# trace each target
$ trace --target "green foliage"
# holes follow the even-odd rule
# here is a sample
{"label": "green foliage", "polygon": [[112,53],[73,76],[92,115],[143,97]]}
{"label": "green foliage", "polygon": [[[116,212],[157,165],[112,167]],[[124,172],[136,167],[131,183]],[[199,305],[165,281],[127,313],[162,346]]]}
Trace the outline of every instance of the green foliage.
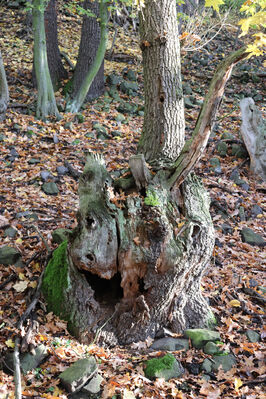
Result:
{"label": "green foliage", "polygon": [[239,11],[245,0],[224,0],[224,4],[221,7],[221,11],[233,10],[234,11]]}
{"label": "green foliage", "polygon": [[158,197],[153,191],[149,190],[147,190],[147,192],[146,196],[144,200],[144,204],[150,206],[159,206],[160,204]]}
{"label": "green foliage", "polygon": [[155,376],[157,372],[167,369],[171,369],[175,361],[175,357],[171,354],[169,353],[164,356],[165,357],[151,359],[147,361],[145,370],[145,374],[148,378],[153,377]]}

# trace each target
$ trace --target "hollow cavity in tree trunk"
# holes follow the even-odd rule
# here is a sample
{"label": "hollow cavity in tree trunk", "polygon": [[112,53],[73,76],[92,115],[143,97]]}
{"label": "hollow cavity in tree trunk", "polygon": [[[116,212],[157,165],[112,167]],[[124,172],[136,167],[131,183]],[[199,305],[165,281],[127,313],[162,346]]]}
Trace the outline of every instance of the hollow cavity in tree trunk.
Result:
{"label": "hollow cavity in tree trunk", "polygon": [[91,342],[97,331],[104,325],[101,331],[102,339],[107,342],[127,344],[155,336],[165,326],[176,332],[181,332],[188,327],[205,326],[214,321],[211,311],[200,290],[201,277],[211,257],[214,243],[213,227],[209,213],[209,199],[201,184],[195,176],[189,176],[182,186],[183,203],[178,202],[176,192],[164,188],[165,179],[150,181],[143,196],[133,190],[123,193],[114,191],[112,181],[102,161],[90,155],[79,184],[80,207],[78,213],[78,226],[73,232],[68,242],[63,243],[55,252],[47,268],[44,279],[43,290],[48,304],[48,308],[69,322],[70,331],[84,342]]}

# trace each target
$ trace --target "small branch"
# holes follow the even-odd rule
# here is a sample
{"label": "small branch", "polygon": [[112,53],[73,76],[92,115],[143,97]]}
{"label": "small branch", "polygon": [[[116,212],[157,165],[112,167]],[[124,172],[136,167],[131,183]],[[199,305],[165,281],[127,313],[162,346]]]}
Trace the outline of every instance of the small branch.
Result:
{"label": "small branch", "polygon": [[17,336],[15,339],[15,345],[13,357],[14,367],[14,372],[15,392],[15,398],[17,399],[21,399],[22,397],[21,377],[20,360],[19,356],[19,352],[20,338]]}
{"label": "small branch", "polygon": [[47,241],[42,234],[39,229],[36,225],[32,225],[32,226],[34,229],[36,231],[43,242],[47,250],[48,254],[48,255],[52,252],[52,248],[49,245]]}
{"label": "small branch", "polygon": [[245,47],[244,47],[226,58],[218,67],[210,84],[208,93],[201,108],[193,134],[191,139],[187,141],[174,165],[172,176],[168,179],[168,186],[170,190],[174,185],[178,187],[185,179],[198,161],[202,155],[206,147],[215,120],[216,114],[220,106],[226,83],[229,78],[234,65],[241,60],[246,58],[248,54]]}
{"label": "small branch", "polygon": [[16,279],[17,277],[17,275],[16,274],[12,274],[4,281],[2,281],[4,282],[0,284],[0,290],[1,290],[10,282]]}
{"label": "small branch", "polygon": [[65,59],[67,63],[70,67],[73,72],[75,68],[75,66],[70,59],[66,53],[62,51],[61,53],[60,51],[61,56]]}

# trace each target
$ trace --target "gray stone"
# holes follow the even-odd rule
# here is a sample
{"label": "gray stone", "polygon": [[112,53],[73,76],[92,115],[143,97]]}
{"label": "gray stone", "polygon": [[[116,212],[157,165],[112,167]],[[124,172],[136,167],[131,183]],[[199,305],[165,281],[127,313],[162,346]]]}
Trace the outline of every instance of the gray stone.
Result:
{"label": "gray stone", "polygon": [[134,114],[137,110],[137,106],[134,105],[126,102],[121,102],[117,108],[117,111],[123,113],[123,114],[125,113]]}
{"label": "gray stone", "polygon": [[224,140],[234,140],[235,138],[236,137],[232,134],[228,132],[225,132],[223,133],[221,138]]}
{"label": "gray stone", "polygon": [[16,229],[12,227],[8,227],[8,228],[4,230],[4,236],[7,237],[14,238],[17,234],[18,233]]}
{"label": "gray stone", "polygon": [[41,179],[44,181],[48,180],[48,178],[52,178],[53,177],[49,171],[47,170],[43,170],[45,171],[41,171]]}
{"label": "gray stone", "polygon": [[205,359],[201,366],[202,370],[208,373],[218,371],[220,366],[226,372],[228,371],[235,365],[236,361],[234,356],[230,354],[222,354],[220,355],[214,355],[212,359]]}
{"label": "gray stone", "polygon": [[31,164],[35,164],[40,163],[40,159],[34,158],[32,158],[28,160],[28,163]]}
{"label": "gray stone", "polygon": [[229,224],[223,223],[221,226],[223,234],[228,235],[226,234],[231,234],[233,233],[233,229]]}
{"label": "gray stone", "polygon": [[120,83],[120,90],[123,91],[121,92],[130,96],[131,95],[136,95],[138,91],[139,88],[137,83],[134,82],[124,81]]}
{"label": "gray stone", "polygon": [[90,381],[89,383],[85,385],[82,389],[83,392],[86,392],[90,394],[95,394],[99,392],[101,388],[100,386],[103,380],[102,376],[97,373]]}
{"label": "gray stone", "polygon": [[214,157],[209,160],[211,166],[211,170],[215,172],[217,174],[221,174],[222,172],[221,165],[219,159]]}
{"label": "gray stone", "polygon": [[228,147],[226,143],[222,141],[220,142],[219,142],[217,146],[217,150],[219,154],[221,157],[225,157],[227,153]]}
{"label": "gray stone", "polygon": [[68,172],[68,168],[64,167],[66,166],[61,165],[59,167],[58,165],[56,169],[59,176],[60,175],[62,176],[67,174]]}
{"label": "gray stone", "polygon": [[96,130],[97,133],[107,134],[107,131],[105,127],[98,123],[94,123],[96,124],[93,124],[93,129]]}
{"label": "gray stone", "polygon": [[109,75],[108,75],[106,79],[106,81],[110,86],[114,86],[119,84],[120,83],[122,79],[121,76],[118,75],[114,73],[113,73]]}
{"label": "gray stone", "polygon": [[53,136],[53,140],[54,144],[58,144],[59,143],[59,139],[57,135],[58,134],[54,134]]}
{"label": "gray stone", "polygon": [[38,215],[36,213],[32,213],[29,211],[22,211],[24,212],[19,212],[16,214],[16,218],[24,218],[29,219],[38,220]]}
{"label": "gray stone", "polygon": [[247,338],[248,338],[249,342],[254,343],[259,342],[260,340],[260,334],[253,330],[248,329],[245,334],[246,334]]}
{"label": "gray stone", "polygon": [[72,130],[73,128],[73,123],[71,122],[66,122],[64,125],[64,129],[68,130]]}
{"label": "gray stone", "polygon": [[118,122],[122,122],[126,120],[124,119],[126,119],[124,115],[120,113],[118,113],[115,118],[115,120]]}
{"label": "gray stone", "polygon": [[242,206],[240,206],[238,210],[238,214],[239,214],[240,221],[246,221],[245,208]]}
{"label": "gray stone", "polygon": [[58,244],[60,244],[66,240],[68,239],[68,234],[71,233],[71,230],[63,228],[58,228],[52,232],[52,241]]}
{"label": "gray stone", "polygon": [[192,345],[196,348],[203,348],[206,343],[212,341],[212,342],[219,341],[220,341],[220,333],[218,332],[206,329],[187,329],[184,334],[186,337],[191,339],[192,343]]}
{"label": "gray stone", "polygon": [[6,138],[6,136],[2,134],[0,134],[0,142],[3,142]]}
{"label": "gray stone", "polygon": [[121,131],[115,130],[113,131],[111,131],[112,138],[113,137],[122,137],[123,133]]}
{"label": "gray stone", "polygon": [[213,342],[207,342],[205,345],[203,350],[204,352],[205,353],[210,355],[219,354],[222,352],[219,347],[218,345],[217,345]]}
{"label": "gray stone", "polygon": [[189,97],[184,97],[184,104],[186,108],[190,109],[195,107],[194,104],[193,105]]}
{"label": "gray stone", "polygon": [[193,91],[192,90],[191,85],[188,83],[184,83],[183,86],[183,93],[186,95],[191,95]]}
{"label": "gray stone", "polygon": [[75,120],[79,123],[83,123],[85,120],[85,118],[83,114],[79,113],[77,115],[76,113]]}
{"label": "gray stone", "polygon": [[232,147],[232,155],[236,157],[237,158],[242,158],[244,159],[248,157],[248,153],[246,149],[243,145],[235,144],[233,144]]}
{"label": "gray stone", "polygon": [[87,138],[90,138],[95,139],[95,133],[93,132],[89,132],[85,134],[86,139]]}
{"label": "gray stone", "polygon": [[121,100],[120,99],[119,93],[118,92],[116,88],[112,87],[111,87],[108,93],[109,96],[113,99],[117,101]]}
{"label": "gray stone", "polygon": [[146,362],[146,367],[144,371],[147,378],[151,379],[160,378],[164,378],[166,381],[172,378],[177,378],[181,376],[184,372],[184,370],[180,362],[176,360],[172,354],[169,353],[163,357],[151,359]]}
{"label": "gray stone", "polygon": [[19,251],[15,248],[7,246],[3,246],[1,247],[0,248],[0,264],[7,265],[12,265],[14,264],[20,259],[21,255]]}
{"label": "gray stone", "polygon": [[189,348],[189,341],[186,339],[182,339],[169,337],[165,337],[157,340],[152,344],[150,348],[154,350],[160,350],[175,351],[184,349],[188,350]]}
{"label": "gray stone", "polygon": [[242,241],[251,245],[254,246],[264,247],[266,245],[266,241],[264,240],[262,236],[254,232],[252,229],[248,228],[243,228],[240,233],[241,235]]}
{"label": "gray stone", "polygon": [[73,392],[81,389],[90,378],[96,373],[97,367],[96,361],[92,356],[87,358],[81,359],[72,364],[72,365],[59,375],[62,385],[66,388],[68,392]]}
{"label": "gray stone", "polygon": [[47,182],[42,185],[42,190],[46,193],[44,194],[51,195],[57,195],[59,192],[59,190],[56,184],[57,183],[51,182]]}
{"label": "gray stone", "polygon": [[130,69],[126,71],[124,75],[128,80],[132,81],[136,81],[137,79],[136,73],[132,70]]}
{"label": "gray stone", "polygon": [[42,343],[41,345],[37,346],[34,351],[35,352],[34,354],[30,353],[23,354],[21,357],[21,369],[23,373],[24,374],[25,374],[29,371],[39,366],[42,362],[48,355],[48,352],[46,348]]}
{"label": "gray stone", "polygon": [[255,218],[259,215],[262,215],[263,214],[263,210],[262,209],[259,205],[255,204],[251,209],[251,215],[254,219]]}

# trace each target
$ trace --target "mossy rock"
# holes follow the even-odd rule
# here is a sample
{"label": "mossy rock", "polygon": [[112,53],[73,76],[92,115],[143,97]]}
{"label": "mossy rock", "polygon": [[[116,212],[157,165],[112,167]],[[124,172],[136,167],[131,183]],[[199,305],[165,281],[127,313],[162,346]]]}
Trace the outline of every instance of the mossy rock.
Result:
{"label": "mossy rock", "polygon": [[6,245],[0,248],[0,264],[7,265],[12,265],[14,264],[20,259],[21,255],[19,251],[16,248],[10,247]]}
{"label": "mossy rock", "polygon": [[203,348],[206,343],[209,342],[213,342],[220,341],[220,333],[218,332],[206,329],[189,329],[187,330],[186,330],[184,335],[188,338],[190,338],[194,347],[198,349]]}
{"label": "mossy rock", "polygon": [[219,142],[217,146],[217,150],[219,154],[221,157],[225,157],[227,153],[228,147],[228,145],[224,142]]}
{"label": "mossy rock", "polygon": [[63,228],[58,228],[52,232],[52,239],[54,243],[60,244],[67,240],[68,238],[69,233],[71,233],[71,230]]}
{"label": "mossy rock", "polygon": [[166,381],[172,378],[177,378],[181,376],[184,372],[184,370],[182,366],[175,358],[172,354],[168,354],[160,358],[156,358],[148,360],[146,364],[145,372],[145,376],[150,379],[160,378],[164,378]]}

